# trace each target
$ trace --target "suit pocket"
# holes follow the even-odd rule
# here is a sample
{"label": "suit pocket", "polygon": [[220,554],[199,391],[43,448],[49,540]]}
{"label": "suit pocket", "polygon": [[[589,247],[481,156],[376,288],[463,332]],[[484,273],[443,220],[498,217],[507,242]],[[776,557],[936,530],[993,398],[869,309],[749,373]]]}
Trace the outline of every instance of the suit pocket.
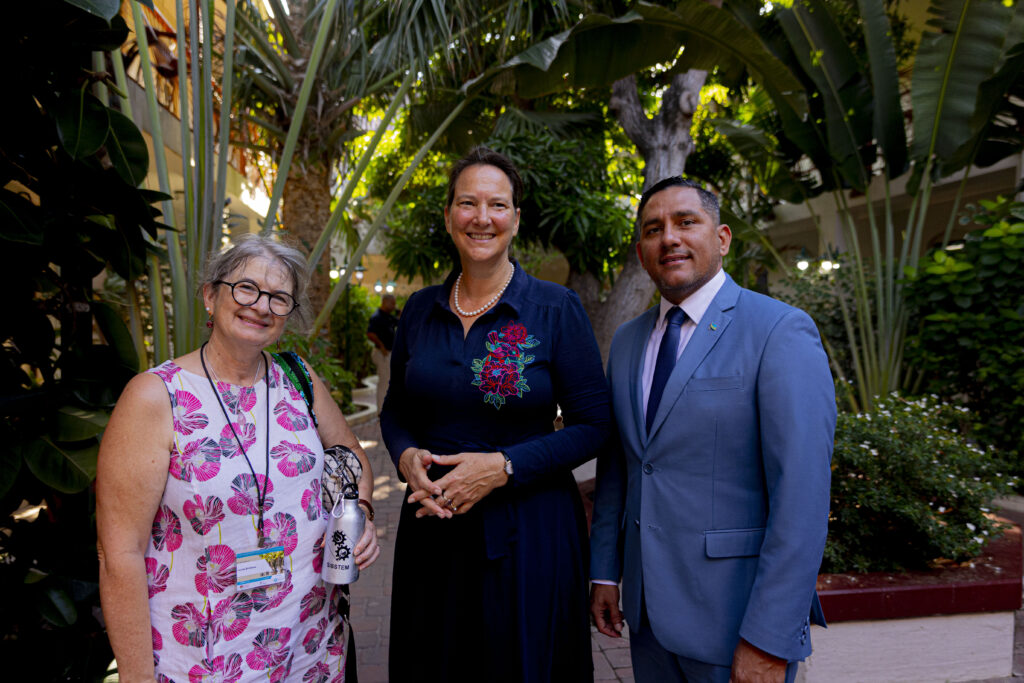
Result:
{"label": "suit pocket", "polygon": [[717,558],[751,556],[758,556],[764,540],[765,532],[764,528],[705,531],[706,555],[711,558]]}
{"label": "suit pocket", "polygon": [[720,377],[693,378],[686,384],[686,391],[694,392],[701,391],[717,391],[742,388],[742,375],[732,375],[734,376]]}

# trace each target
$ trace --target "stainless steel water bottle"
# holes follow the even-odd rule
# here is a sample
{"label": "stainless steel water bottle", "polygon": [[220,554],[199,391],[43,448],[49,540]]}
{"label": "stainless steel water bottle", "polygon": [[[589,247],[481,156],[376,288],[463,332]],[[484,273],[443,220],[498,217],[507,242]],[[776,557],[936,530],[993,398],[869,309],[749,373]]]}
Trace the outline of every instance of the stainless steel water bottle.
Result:
{"label": "stainless steel water bottle", "polygon": [[340,497],[331,511],[326,538],[324,559],[321,575],[325,582],[333,584],[349,584],[358,580],[359,570],[354,557],[354,549],[364,530],[365,516],[358,504],[358,492],[350,490],[345,492],[344,497]]}

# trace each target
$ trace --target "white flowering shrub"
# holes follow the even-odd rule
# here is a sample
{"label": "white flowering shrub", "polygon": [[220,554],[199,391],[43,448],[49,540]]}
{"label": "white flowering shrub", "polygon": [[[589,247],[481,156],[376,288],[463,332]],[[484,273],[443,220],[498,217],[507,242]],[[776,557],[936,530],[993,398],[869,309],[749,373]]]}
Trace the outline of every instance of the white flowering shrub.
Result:
{"label": "white flowering shrub", "polygon": [[822,572],[894,571],[926,568],[941,560],[961,561],[977,555],[988,541],[1001,533],[1001,525],[991,516],[991,500],[1010,491],[1017,481],[1004,470],[995,451],[978,447],[963,436],[962,427],[971,423],[969,410],[928,397],[909,401],[894,394],[878,400],[873,411],[861,414],[839,413],[832,466],[831,505],[829,531]]}

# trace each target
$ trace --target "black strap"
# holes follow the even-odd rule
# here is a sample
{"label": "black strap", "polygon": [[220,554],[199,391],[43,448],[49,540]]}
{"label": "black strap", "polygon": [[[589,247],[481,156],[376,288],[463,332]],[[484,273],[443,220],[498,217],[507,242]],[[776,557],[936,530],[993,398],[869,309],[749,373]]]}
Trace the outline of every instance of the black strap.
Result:
{"label": "black strap", "polygon": [[313,408],[314,400],[312,382],[308,371],[300,357],[294,351],[285,351],[271,354],[279,363],[292,384],[298,389],[306,404],[314,425],[318,428],[318,421]]}

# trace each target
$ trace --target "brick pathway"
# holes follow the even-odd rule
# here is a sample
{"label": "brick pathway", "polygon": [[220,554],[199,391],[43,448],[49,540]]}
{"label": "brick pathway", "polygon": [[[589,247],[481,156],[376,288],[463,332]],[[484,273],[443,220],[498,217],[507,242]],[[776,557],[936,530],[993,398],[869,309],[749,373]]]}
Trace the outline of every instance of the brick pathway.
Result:
{"label": "brick pathway", "polygon": [[[380,558],[351,587],[351,623],[355,632],[358,673],[360,683],[387,683],[388,642],[394,545],[404,485],[399,482],[393,466],[380,438],[379,422],[374,419],[353,428],[368,456],[375,476],[375,488],[373,498],[378,536],[382,550]],[[629,659],[628,634],[621,639],[612,639],[595,632],[592,638],[592,645],[596,680],[633,682]]]}

